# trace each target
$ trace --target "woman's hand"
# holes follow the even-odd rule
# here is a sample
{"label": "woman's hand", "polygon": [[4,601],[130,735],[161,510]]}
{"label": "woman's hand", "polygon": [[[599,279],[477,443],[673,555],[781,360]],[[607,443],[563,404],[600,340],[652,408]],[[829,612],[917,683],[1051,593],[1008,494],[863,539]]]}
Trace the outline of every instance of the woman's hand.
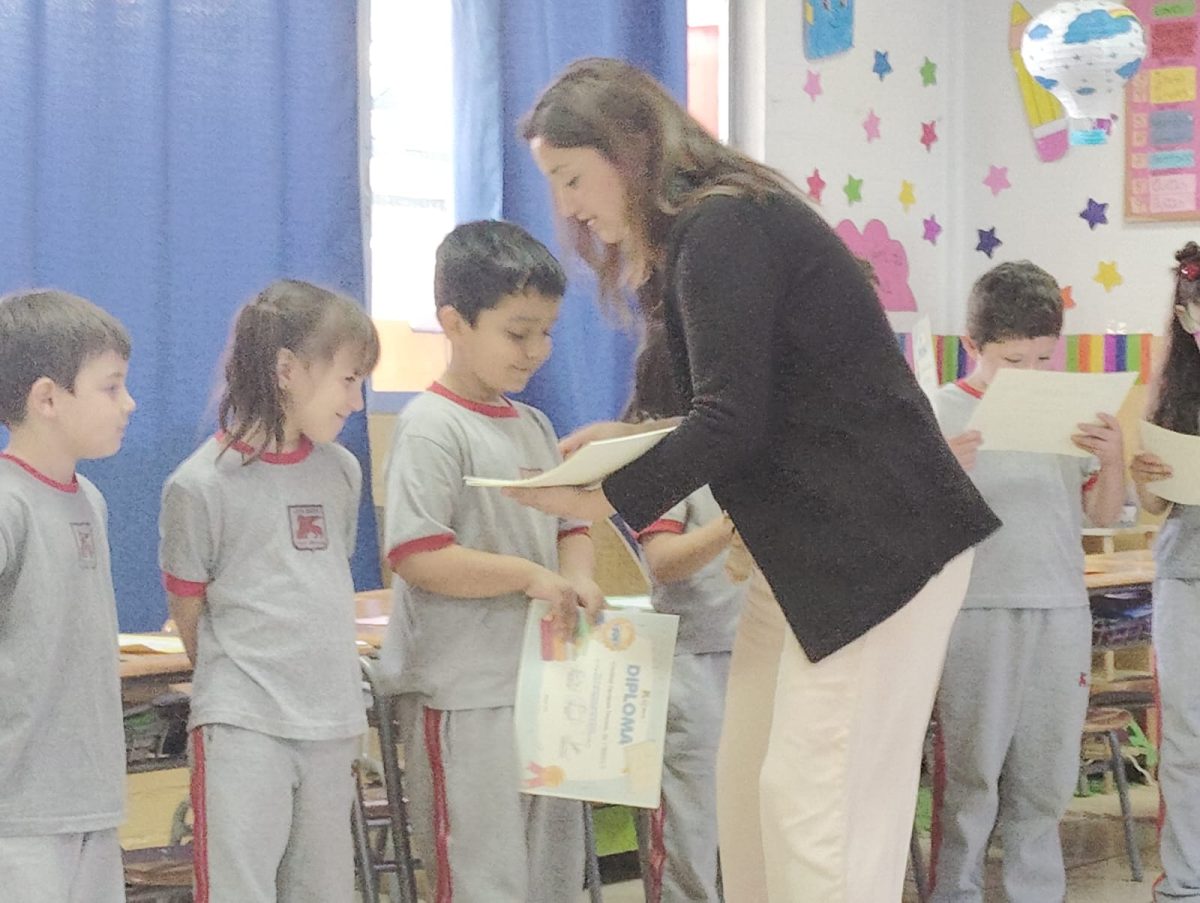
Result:
{"label": "woman's hand", "polygon": [[504,495],[522,504],[561,518],[591,522],[604,520],[612,516],[615,510],[601,489],[588,489],[580,487],[563,486],[538,488],[506,488],[501,490]]}
{"label": "woman's hand", "polygon": [[593,423],[580,429],[560,440],[559,449],[564,458],[569,456],[580,449],[584,445],[590,442],[632,435],[645,431],[646,425],[612,421]]}

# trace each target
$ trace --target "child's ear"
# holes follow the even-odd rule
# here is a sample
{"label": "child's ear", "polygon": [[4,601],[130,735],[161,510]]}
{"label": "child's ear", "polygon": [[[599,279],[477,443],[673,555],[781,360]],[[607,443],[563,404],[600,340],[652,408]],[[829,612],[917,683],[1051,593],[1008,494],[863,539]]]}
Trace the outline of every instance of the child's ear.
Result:
{"label": "child's ear", "polygon": [[280,389],[288,389],[297,369],[300,365],[300,360],[292,350],[282,347],[277,353],[275,370],[277,383]]}
{"label": "child's ear", "polygon": [[48,377],[41,377],[35,381],[31,387],[26,399],[26,416],[54,417],[55,412],[55,396],[58,385]]}
{"label": "child's ear", "polygon": [[437,319],[444,333],[448,336],[453,336],[460,333],[469,326],[463,316],[452,306],[447,304],[438,307],[436,313]]}
{"label": "child's ear", "polygon": [[978,361],[981,351],[981,346],[977,345],[969,336],[962,336],[962,343],[972,361]]}

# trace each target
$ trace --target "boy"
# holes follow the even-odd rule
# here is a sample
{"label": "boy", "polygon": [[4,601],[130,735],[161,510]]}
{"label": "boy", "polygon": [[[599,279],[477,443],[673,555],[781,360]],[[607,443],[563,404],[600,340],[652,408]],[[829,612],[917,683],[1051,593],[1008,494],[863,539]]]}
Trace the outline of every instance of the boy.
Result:
{"label": "boy", "polygon": [[654,610],[680,616],[670,687],[661,807],[649,814],[648,824],[639,820],[639,839],[650,867],[645,877],[647,903],[721,903],[717,858],[716,762],[734,634],[748,583],[734,584],[725,570],[734,531],[730,518],[722,512],[707,486],[687,497],[638,535],[654,583],[651,600]]}
{"label": "boy", "polygon": [[547,357],[565,283],[564,272],[548,250],[517,225],[486,220],[457,227],[436,251],[435,292],[438,318],[452,347],[452,360],[440,378],[401,412],[387,468],[386,546],[391,567],[405,584],[392,617],[408,617],[411,637],[403,682],[422,697],[407,751],[415,837],[440,900],[487,903],[562,902],[576,897],[583,879],[583,811],[579,802],[521,794],[513,722],[517,668],[529,598],[550,601],[561,629],[570,629],[582,604],[590,616],[604,601],[591,577],[592,549],[586,526],[565,524],[504,497],[498,491],[464,487],[464,475],[513,478],[554,467],[559,459],[554,432],[543,413],[505,397],[522,390]]}
{"label": "boy", "polygon": [[9,429],[9,443],[0,457],[0,897],[23,903],[116,903],[126,899],[117,829],[123,818],[125,755],[118,663],[116,608],[110,568],[106,503],[94,484],[74,472],[78,461],[114,455],[135,405],[125,386],[131,340],[120,322],[88,301],[64,292],[48,290],[0,298],[0,419]]}
{"label": "boy", "polygon": [[1081,532],[1084,511],[1095,525],[1109,524],[1119,516],[1125,495],[1122,435],[1115,417],[1101,413],[1097,424],[1081,424],[1072,442],[1095,458],[987,450],[987,437],[964,427],[999,368],[1048,369],[1062,329],[1063,309],[1059,287],[1048,273],[1025,260],[997,266],[978,279],[969,297],[966,346],[974,365],[968,378],[940,389],[938,418],[959,461],[1004,525],[977,548],[966,600],[953,629],[937,703],[938,734],[933,827],[933,901],[982,901],[983,863],[998,815],[1004,848],[1003,877],[1006,898],[1014,903],[1064,899],[1065,879],[1058,825],[1075,787],[1081,731],[1088,703],[1091,619],[1085,584]]}
{"label": "boy", "polygon": [[[732,578],[729,565],[735,529],[706,486],[686,498],[637,535],[652,581],[651,606],[657,611],[680,616],[668,705],[661,806],[636,821],[647,903],[718,903],[722,899],[718,865],[716,763],[733,642],[748,583]],[[665,336],[661,329],[650,326],[638,357],[636,377],[637,394],[625,418],[631,421],[675,417],[685,412],[680,390],[672,384]]]}

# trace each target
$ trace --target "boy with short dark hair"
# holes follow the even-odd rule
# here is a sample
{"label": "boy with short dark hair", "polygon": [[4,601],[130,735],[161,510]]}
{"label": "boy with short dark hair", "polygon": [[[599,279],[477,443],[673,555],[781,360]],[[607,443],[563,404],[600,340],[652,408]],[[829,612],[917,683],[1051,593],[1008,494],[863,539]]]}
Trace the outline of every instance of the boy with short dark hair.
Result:
{"label": "boy with short dark hair", "polygon": [[516,478],[554,467],[560,460],[555,433],[544,414],[506,396],[520,391],[548,357],[566,278],[551,253],[519,226],[494,220],[460,225],[445,238],[437,252],[435,295],[439,320],[452,347],[452,358],[443,375],[401,412],[387,467],[386,542],[389,564],[405,585],[398,593],[393,618],[406,618],[412,636],[401,681],[419,693],[421,705],[407,750],[408,780],[416,838],[440,899],[485,903],[500,901],[558,903],[576,897],[583,880],[583,812],[580,802],[522,794],[513,723],[517,669],[530,598],[550,601],[560,629],[570,629],[581,605],[590,615],[604,602],[592,578],[592,548],[586,525],[562,522],[504,497],[498,490],[465,487],[464,475]]}
{"label": "boy with short dark hair", "polygon": [[126,898],[117,829],[123,817],[125,753],[118,665],[117,623],[107,535],[107,505],[98,489],[74,470],[78,460],[108,457],[117,451],[134,404],[125,384],[131,345],[126,331],[113,317],[84,299],[60,291],[44,290],[0,298],[0,420],[10,430],[0,463],[0,896],[24,903],[118,903]]}
{"label": "boy with short dark hair", "polygon": [[999,817],[1004,850],[1003,879],[1007,901],[1063,900],[1066,883],[1058,826],[1076,784],[1080,736],[1087,707],[1092,620],[1085,586],[1081,533],[1083,512],[1098,526],[1115,521],[1125,501],[1122,433],[1114,416],[1101,413],[1097,424],[1080,424],[1073,443],[1094,457],[987,450],[986,436],[965,427],[998,369],[1048,369],[1062,329],[1063,305],[1059,286],[1047,272],[1027,261],[1002,263],[980,277],[969,295],[966,346],[974,365],[969,377],[941,388],[937,401],[938,418],[960,463],[1004,525],[977,547],[966,599],[953,627],[936,708],[938,725],[933,837],[933,900],[943,903],[983,902],[983,871],[989,839]]}

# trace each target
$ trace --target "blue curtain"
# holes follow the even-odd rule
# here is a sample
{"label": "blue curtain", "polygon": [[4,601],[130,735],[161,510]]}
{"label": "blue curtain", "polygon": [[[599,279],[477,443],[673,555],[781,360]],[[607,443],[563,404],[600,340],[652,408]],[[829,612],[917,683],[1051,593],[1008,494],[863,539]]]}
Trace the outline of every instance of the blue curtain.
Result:
{"label": "blue curtain", "polygon": [[[682,101],[686,90],[686,0],[454,0],[456,215],[459,221],[498,216],[520,223],[565,258],[556,236],[549,193],[517,131],[517,123],[545,86],[570,62],[585,55],[623,58],[649,71]],[[623,410],[630,393],[636,336],[618,329],[597,309],[594,284],[581,266],[567,268],[571,281],[555,333],[553,355],[521,397],[545,411],[561,435],[589,421],[614,418]]]}
{"label": "blue curtain", "polygon": [[[98,2],[87,0],[5,0],[0,12],[0,292],[50,285],[82,294],[119,316],[132,334],[131,390],[139,405],[118,456],[83,466],[109,499],[114,570],[122,629],[150,629],[160,625],[166,611],[156,563],[158,499],[164,477],[212,430],[212,389],[234,309],[273,279],[286,275],[321,283],[361,300],[364,294],[359,186],[356,3],[324,0],[197,0]],[[364,416],[350,422],[342,438],[364,464],[364,490],[354,567],[358,588],[379,586],[378,556]]]}

